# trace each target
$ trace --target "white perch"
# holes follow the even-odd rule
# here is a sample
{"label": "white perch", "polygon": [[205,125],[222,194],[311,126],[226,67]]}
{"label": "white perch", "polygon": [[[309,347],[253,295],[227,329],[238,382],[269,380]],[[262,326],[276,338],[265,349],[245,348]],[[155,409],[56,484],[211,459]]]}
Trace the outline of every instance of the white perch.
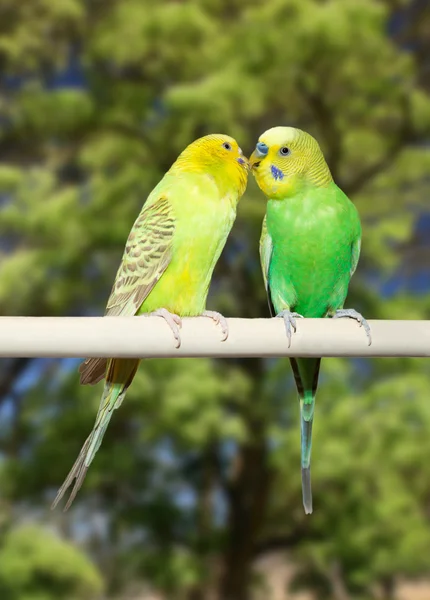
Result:
{"label": "white perch", "polygon": [[298,319],[296,331],[289,349],[283,319],[228,319],[229,335],[227,341],[221,341],[221,329],[209,318],[184,318],[181,333],[181,346],[176,350],[172,333],[165,321],[159,317],[0,317],[0,357],[129,357],[150,358],[183,357],[251,357],[314,356],[333,357],[338,356],[361,357],[430,357],[430,321],[397,320],[379,320],[369,321],[373,342],[369,347],[364,329],[351,319]]}

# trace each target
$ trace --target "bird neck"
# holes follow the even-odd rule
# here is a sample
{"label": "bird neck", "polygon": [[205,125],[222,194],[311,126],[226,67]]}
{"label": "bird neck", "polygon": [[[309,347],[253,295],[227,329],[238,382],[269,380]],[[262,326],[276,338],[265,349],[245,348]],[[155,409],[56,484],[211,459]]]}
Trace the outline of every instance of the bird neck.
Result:
{"label": "bird neck", "polygon": [[182,154],[172,166],[170,171],[177,173],[187,173],[200,174],[206,177],[215,183],[222,197],[233,194],[239,200],[246,188],[247,180],[247,174],[244,168],[238,163],[234,162],[228,163],[215,160],[210,156],[205,159],[201,157],[197,160],[191,156]]}
{"label": "bird neck", "polygon": [[267,195],[272,199],[279,200],[303,195],[311,191],[326,188],[333,182],[330,172],[327,169],[327,172],[299,174],[299,173],[293,175],[285,178],[282,182],[275,182],[270,184],[270,194]]}
{"label": "bird neck", "polygon": [[281,200],[290,197],[299,195],[311,189],[328,187],[333,181],[331,173],[322,155],[320,160],[315,160],[313,164],[305,170],[305,167],[298,162],[294,171],[284,173],[282,177],[275,176],[271,164],[261,165],[254,173],[259,186],[268,198]]}

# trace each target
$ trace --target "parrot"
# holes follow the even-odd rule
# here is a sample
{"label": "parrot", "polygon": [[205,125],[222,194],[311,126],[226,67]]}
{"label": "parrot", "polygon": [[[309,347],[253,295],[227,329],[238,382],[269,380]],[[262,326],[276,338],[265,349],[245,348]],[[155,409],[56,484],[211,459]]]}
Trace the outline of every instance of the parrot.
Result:
{"label": "parrot", "polygon": [[[200,138],[189,144],[149,195],[129,234],[123,255],[107,305],[105,316],[135,316],[155,315],[163,318],[172,331],[176,347],[180,346],[181,317],[205,316],[212,319],[222,329],[222,340],[228,339],[227,321],[220,313],[206,310],[206,301],[213,271],[223,249],[236,217],[237,205],[246,188],[248,177],[249,163],[235,139],[223,134],[211,134]],[[120,406],[136,373],[140,359],[88,358],[80,366],[80,383],[93,385],[105,378],[104,387],[94,426],[69,474],[60,489],[52,505],[53,510],[72,483],[72,490],[64,510],[69,508],[81,486],[91,463],[100,446],[114,410]]]}
{"label": "parrot", "polygon": [[[259,245],[261,265],[271,316],[283,318],[289,347],[297,318],[351,318],[356,320],[366,333],[369,346],[371,342],[370,326],[357,310],[344,308],[350,280],[357,267],[361,245],[361,223],[356,207],[335,183],[317,140],[308,133],[294,127],[278,126],[267,130],[261,135],[249,160],[251,172],[268,201]],[[321,358],[289,358],[299,397],[301,428],[301,462],[303,506],[306,514],[313,512],[310,467],[315,402]]]}

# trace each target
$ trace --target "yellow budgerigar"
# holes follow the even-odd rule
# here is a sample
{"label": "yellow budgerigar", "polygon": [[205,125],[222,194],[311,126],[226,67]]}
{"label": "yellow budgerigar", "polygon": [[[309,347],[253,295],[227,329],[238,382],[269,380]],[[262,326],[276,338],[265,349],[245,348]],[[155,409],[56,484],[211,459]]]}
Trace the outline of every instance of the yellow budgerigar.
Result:
{"label": "yellow budgerigar", "polygon": [[[185,149],[149,196],[129,235],[123,256],[107,306],[106,316],[130,316],[150,313],[164,318],[172,330],[176,345],[180,345],[181,316],[208,316],[221,325],[224,340],[228,334],[227,323],[220,313],[206,311],[206,300],[213,271],[235,220],[237,205],[246,188],[248,173],[248,162],[235,140],[227,135],[213,134],[197,139]],[[54,508],[70,485],[75,482],[65,510],[70,506],[101,443],[114,409],[120,406],[138,368],[139,359],[103,359],[91,358],[81,364],[81,384],[94,384],[105,378],[104,390],[94,426],[68,476],[59,491],[53,503]]]}

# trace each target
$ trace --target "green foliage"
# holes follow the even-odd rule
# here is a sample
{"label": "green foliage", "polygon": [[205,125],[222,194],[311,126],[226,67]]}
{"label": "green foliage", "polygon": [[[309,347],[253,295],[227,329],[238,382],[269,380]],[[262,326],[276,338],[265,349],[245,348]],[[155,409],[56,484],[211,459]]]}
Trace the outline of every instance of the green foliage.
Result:
{"label": "green foliage", "polygon": [[[379,379],[368,391],[352,393],[348,377],[337,385],[323,385],[319,395],[314,447],[315,457],[313,472],[315,503],[318,507],[311,519],[295,513],[295,519],[302,521],[307,540],[297,550],[297,559],[309,578],[329,579],[332,565],[339,561],[348,588],[369,598],[374,582],[402,576],[414,576],[430,570],[430,560],[426,550],[430,543],[430,530],[423,499],[429,497],[430,487],[428,468],[425,464],[429,443],[427,432],[430,425],[430,409],[422,400],[430,383],[424,368],[419,369],[420,361],[416,361],[414,372]],[[299,457],[299,431],[289,432],[288,437],[281,428],[276,435],[281,445],[279,454],[274,457],[279,478],[276,487],[278,500],[274,508],[273,527],[279,526],[281,515],[290,510],[300,514],[300,475],[294,467]],[[335,371],[343,369],[340,363]],[[288,485],[290,493],[284,493]]]}
{"label": "green foliage", "polygon": [[[404,288],[388,299],[380,291],[383,282],[428,266],[428,247],[421,243],[416,228],[420,213],[427,209],[429,164],[430,104],[421,49],[425,41],[425,18],[410,23],[409,38],[390,31],[405,3],[364,0],[192,0],[188,2],[136,0],[1,0],[0,53],[5,80],[0,89],[0,252],[0,314],[45,315],[101,314],[130,228],[147,194],[187,143],[202,134],[218,131],[234,135],[247,155],[264,129],[282,123],[301,127],[318,136],[336,180],[356,203],[363,220],[363,254],[347,302],[371,318],[426,318],[430,313],[430,298]],[[23,505],[75,538],[80,527],[89,533],[82,546],[98,561],[109,593],[121,594],[132,582],[144,580],[173,599],[205,598],[206,591],[215,591],[220,599],[247,600],[254,556],[276,548],[288,549],[306,580],[321,598],[334,598],[339,578],[350,599],[372,598],[378,585],[386,590],[398,578],[428,575],[430,472],[428,461],[430,416],[427,399],[430,380],[426,361],[400,359],[366,361],[324,360],[317,403],[313,454],[314,514],[306,519],[301,507],[298,408],[287,361],[239,360],[144,361],[121,409],[117,411],[73,509],[65,517],[48,513],[48,502],[63,479],[92,426],[101,388],[81,388],[69,362],[5,361],[0,370],[0,494],[8,519]],[[6,598],[63,598],[93,598],[102,591],[99,577],[78,551],[39,530],[17,527],[12,516],[13,525],[0,550],[0,580]],[[208,305],[230,316],[268,317],[258,259],[258,237],[266,203],[251,180],[231,236],[217,268]],[[74,79],[55,84],[55,76],[64,69],[75,72]]]}
{"label": "green foliage", "polygon": [[37,526],[27,525],[12,530],[7,534],[0,547],[0,592],[3,598],[10,600],[93,600],[100,596],[103,587],[100,575],[92,564],[72,545],[57,538]]}

